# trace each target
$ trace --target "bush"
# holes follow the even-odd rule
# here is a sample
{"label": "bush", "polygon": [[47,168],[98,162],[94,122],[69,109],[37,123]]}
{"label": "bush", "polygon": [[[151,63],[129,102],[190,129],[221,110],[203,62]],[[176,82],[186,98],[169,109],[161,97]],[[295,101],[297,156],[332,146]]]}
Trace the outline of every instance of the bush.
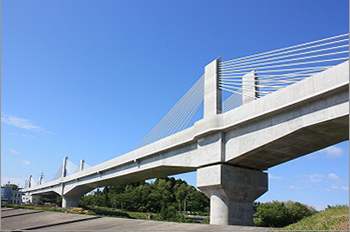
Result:
{"label": "bush", "polygon": [[309,206],[302,204],[298,202],[294,202],[290,201],[286,202],[272,201],[274,202],[263,203],[259,204],[256,208],[256,215],[257,217],[254,222],[255,226],[270,227],[283,227],[296,222],[306,217],[313,215],[316,211],[315,209]]}
{"label": "bush", "polygon": [[291,218],[292,223],[294,223],[304,218],[312,215],[316,213],[316,211],[314,208],[307,205],[296,202],[288,201],[287,203],[286,201],[286,206],[289,211]]}
{"label": "bush", "polygon": [[207,217],[203,220],[203,224],[210,224],[210,217],[209,216]]}
{"label": "bush", "polygon": [[161,220],[168,221],[175,221],[180,222],[184,220],[183,216],[179,213],[175,207],[171,205],[169,206],[167,206],[163,205],[159,214]]}

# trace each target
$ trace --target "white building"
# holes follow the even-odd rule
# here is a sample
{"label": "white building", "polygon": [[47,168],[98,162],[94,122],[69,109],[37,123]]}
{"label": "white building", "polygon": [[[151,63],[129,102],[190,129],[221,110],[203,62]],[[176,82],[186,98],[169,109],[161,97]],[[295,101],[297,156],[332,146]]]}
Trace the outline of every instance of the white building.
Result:
{"label": "white building", "polygon": [[22,203],[25,204],[38,204],[39,202],[39,196],[26,195],[22,195]]}

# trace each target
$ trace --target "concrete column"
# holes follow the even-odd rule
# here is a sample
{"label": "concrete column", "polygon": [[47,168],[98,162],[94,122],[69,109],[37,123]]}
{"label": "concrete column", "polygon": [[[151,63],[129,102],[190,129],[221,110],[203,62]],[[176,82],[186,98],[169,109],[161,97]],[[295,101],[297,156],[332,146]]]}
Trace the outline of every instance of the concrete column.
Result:
{"label": "concrete column", "polygon": [[82,159],[80,160],[79,171],[82,171],[84,168],[85,161]]}
{"label": "concrete column", "polygon": [[219,87],[219,75],[218,66],[221,59],[222,58],[218,58],[210,63],[205,68],[204,90],[204,119],[214,115],[219,114],[222,112],[222,92],[220,88]]}
{"label": "concrete column", "polygon": [[242,77],[242,101],[243,105],[248,103],[258,98],[259,97],[258,94],[258,78],[256,74],[255,70],[252,71],[246,74]]}
{"label": "concrete column", "polygon": [[253,225],[253,201],[263,194],[268,190],[268,181],[267,174],[259,170],[254,170],[231,166],[226,164],[218,164],[198,169],[197,172],[197,187],[205,193],[210,199],[210,224],[231,225],[242,225],[249,226]]}
{"label": "concrete column", "polygon": [[62,208],[71,208],[78,207],[79,203],[79,201],[80,197],[74,196],[72,196],[62,195]]}
{"label": "concrete column", "polygon": [[66,176],[67,172],[66,174],[66,170],[67,164],[68,156],[64,158],[63,161],[62,168],[62,172],[61,176],[62,178]]}

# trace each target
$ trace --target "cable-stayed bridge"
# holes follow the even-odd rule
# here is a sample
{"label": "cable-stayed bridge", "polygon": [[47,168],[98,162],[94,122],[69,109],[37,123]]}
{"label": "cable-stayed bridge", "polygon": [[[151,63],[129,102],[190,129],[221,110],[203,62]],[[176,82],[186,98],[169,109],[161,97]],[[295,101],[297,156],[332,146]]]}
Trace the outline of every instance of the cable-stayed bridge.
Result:
{"label": "cable-stayed bridge", "polygon": [[[212,224],[226,224],[253,225],[253,201],[268,190],[267,169],[274,166],[349,139],[349,35],[345,34],[231,60],[217,59],[208,64],[200,78],[133,151],[92,167],[84,168],[82,162],[77,170],[69,175],[69,163],[66,157],[55,180],[21,190],[27,194],[45,194],[54,192],[62,196],[62,207],[76,207],[80,197],[97,187],[132,182],[193,171],[197,171],[197,187],[210,197],[210,219]],[[203,117],[188,128],[194,116],[203,105]]]}

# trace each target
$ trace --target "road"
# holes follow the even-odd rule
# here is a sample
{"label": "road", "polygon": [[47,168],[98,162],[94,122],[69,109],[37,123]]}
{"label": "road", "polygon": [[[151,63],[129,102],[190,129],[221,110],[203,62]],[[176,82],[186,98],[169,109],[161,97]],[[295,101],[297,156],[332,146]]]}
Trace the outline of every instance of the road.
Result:
{"label": "road", "polygon": [[243,226],[233,226],[213,225],[189,223],[164,222],[148,220],[125,219],[121,218],[103,217],[75,214],[52,212],[37,210],[18,209],[10,208],[1,208],[1,230],[43,230],[58,231],[62,230],[66,231],[75,230],[107,230],[120,231],[124,230],[131,231],[217,231],[221,230],[230,231],[243,230],[247,231],[258,230],[268,230],[268,228],[251,227]]}

